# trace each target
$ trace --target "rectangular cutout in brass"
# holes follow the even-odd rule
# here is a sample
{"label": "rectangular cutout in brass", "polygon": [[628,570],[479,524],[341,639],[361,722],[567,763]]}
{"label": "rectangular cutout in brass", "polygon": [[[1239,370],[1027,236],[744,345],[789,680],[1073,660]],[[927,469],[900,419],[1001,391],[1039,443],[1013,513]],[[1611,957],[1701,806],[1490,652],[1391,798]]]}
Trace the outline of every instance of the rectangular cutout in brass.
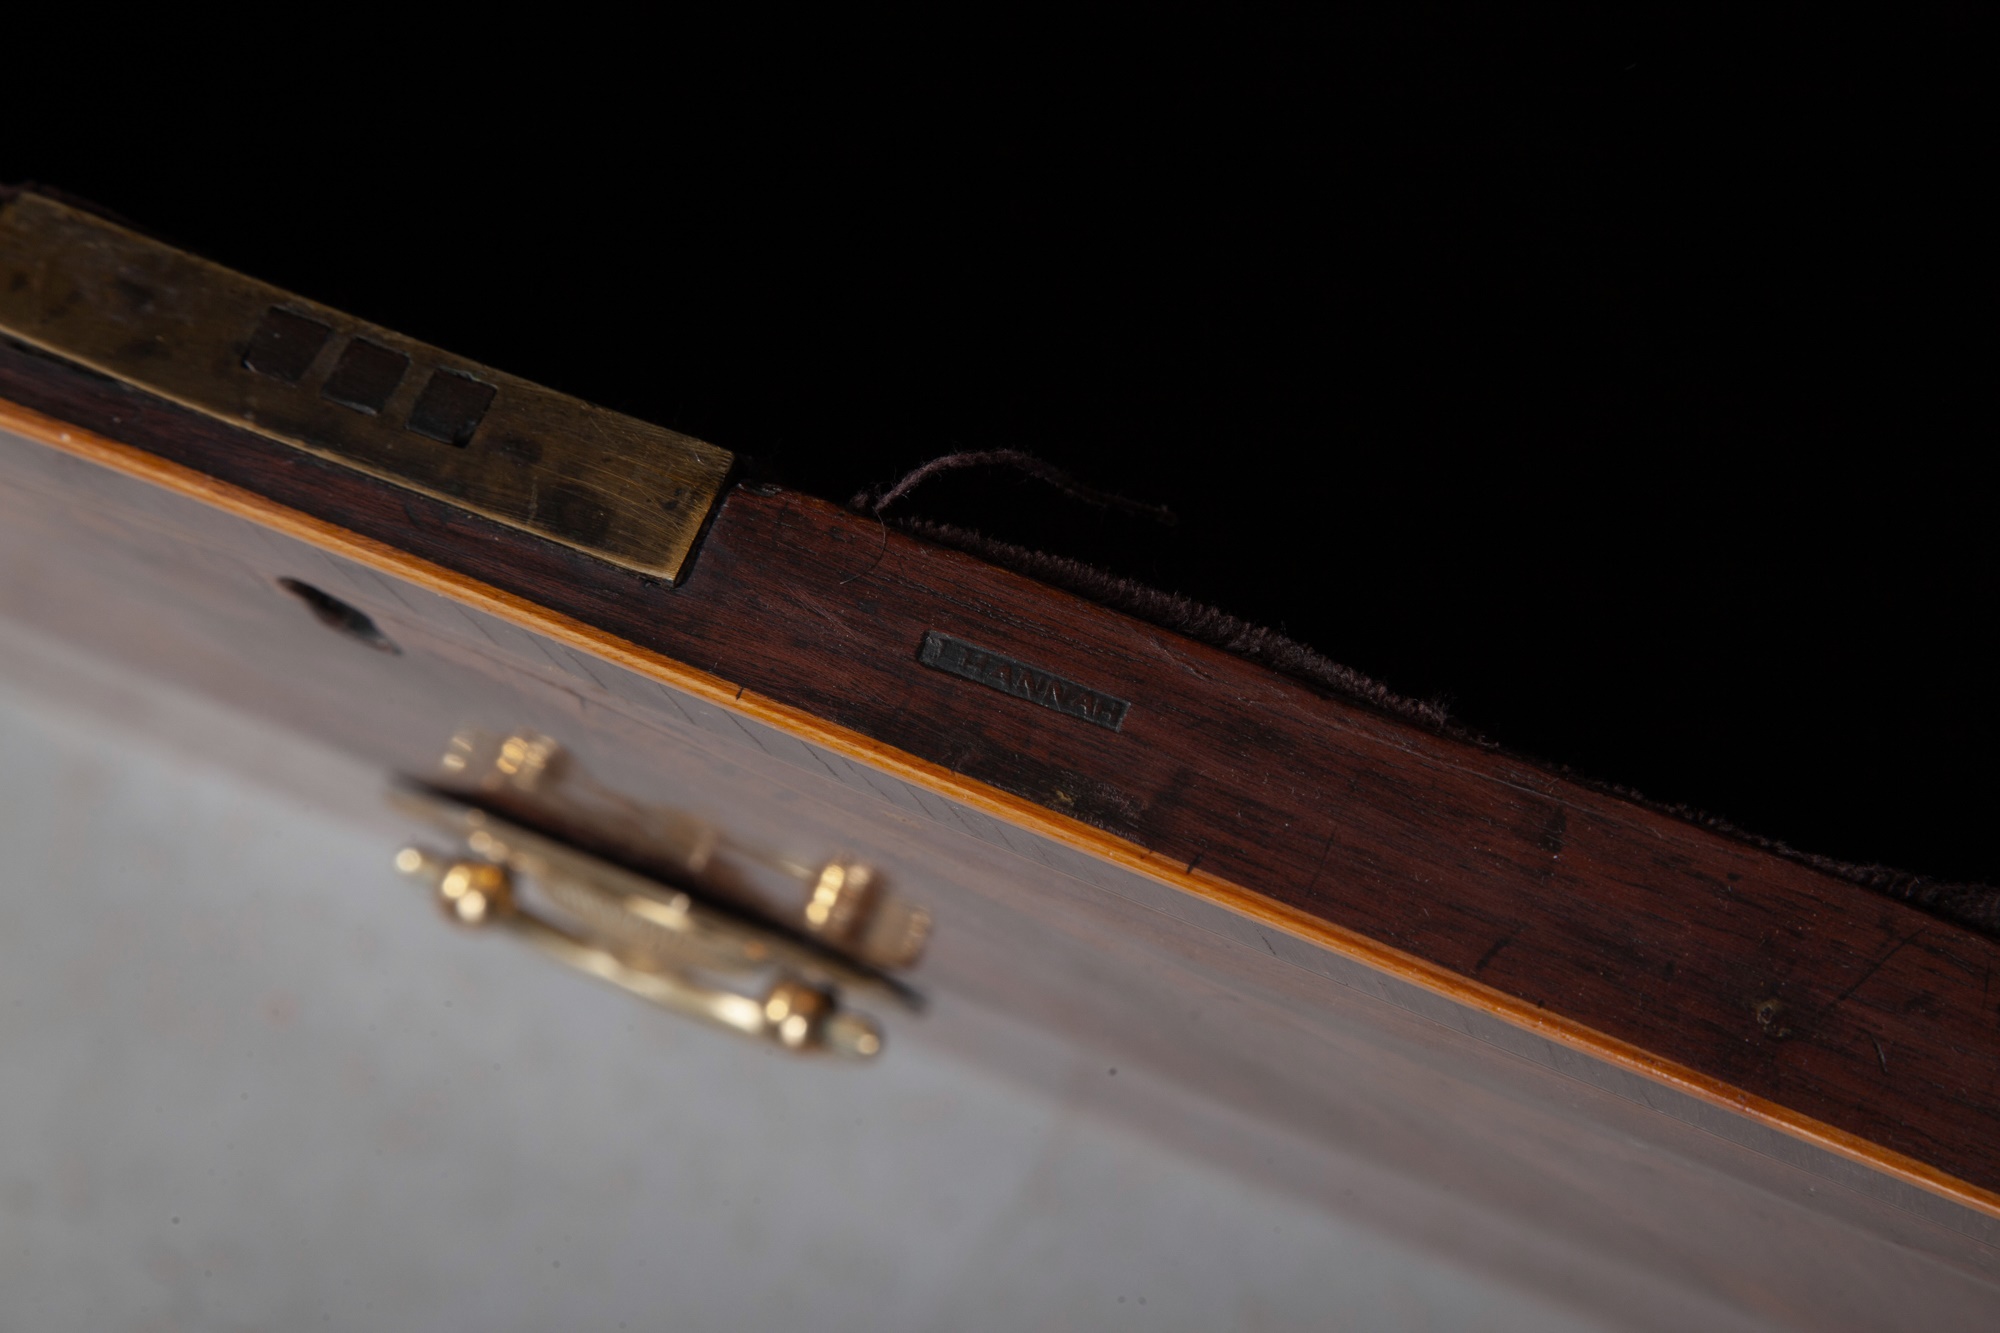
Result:
{"label": "rectangular cutout in brass", "polygon": [[734,460],[727,450],[599,408],[331,310],[43,196],[25,192],[0,205],[0,333],[246,430],[654,577],[678,582]]}

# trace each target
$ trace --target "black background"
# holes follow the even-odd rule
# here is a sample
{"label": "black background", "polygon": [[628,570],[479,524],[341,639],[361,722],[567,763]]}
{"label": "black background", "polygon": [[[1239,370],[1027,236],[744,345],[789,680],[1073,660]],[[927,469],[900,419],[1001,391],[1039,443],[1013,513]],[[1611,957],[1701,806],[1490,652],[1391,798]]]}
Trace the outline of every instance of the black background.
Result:
{"label": "black background", "polygon": [[237,33],[82,32],[41,47],[7,91],[0,179],[58,185],[233,266],[453,350],[736,449],[773,477],[840,500],[956,449],[1024,448],[1091,485],[1174,511],[1172,526],[1067,501],[1041,483],[993,471],[935,481],[905,510],[1080,558],[1276,626],[1511,745],[1830,855],[1997,883],[1993,610],[1990,248],[1993,100],[1973,11],[1842,31],[1804,8],[1755,30],[1660,31],[1565,22],[1469,27],[1420,14],[1392,33],[1285,11],[1251,21],[1221,10],[931,29],[907,17],[733,32],[537,25],[511,41],[481,22],[426,34],[344,20],[252,50]]}

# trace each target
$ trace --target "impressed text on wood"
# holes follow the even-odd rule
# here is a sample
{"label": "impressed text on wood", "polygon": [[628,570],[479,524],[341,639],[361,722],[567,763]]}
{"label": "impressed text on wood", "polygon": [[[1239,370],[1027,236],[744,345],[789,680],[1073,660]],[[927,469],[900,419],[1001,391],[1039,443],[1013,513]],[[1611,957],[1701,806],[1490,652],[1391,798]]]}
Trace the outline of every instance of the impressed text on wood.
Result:
{"label": "impressed text on wood", "polygon": [[1114,731],[1120,730],[1130,703],[948,635],[932,631],[923,637],[919,658],[925,665],[970,680]]}

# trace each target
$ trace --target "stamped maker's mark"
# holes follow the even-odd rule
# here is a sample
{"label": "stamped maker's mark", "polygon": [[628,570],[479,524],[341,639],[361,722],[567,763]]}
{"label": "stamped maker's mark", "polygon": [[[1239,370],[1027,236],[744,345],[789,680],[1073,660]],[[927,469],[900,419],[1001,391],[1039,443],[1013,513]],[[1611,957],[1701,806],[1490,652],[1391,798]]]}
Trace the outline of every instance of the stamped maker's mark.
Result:
{"label": "stamped maker's mark", "polygon": [[924,634],[918,659],[927,666],[970,680],[1114,731],[1119,731],[1131,704],[1120,699],[948,635],[932,631]]}

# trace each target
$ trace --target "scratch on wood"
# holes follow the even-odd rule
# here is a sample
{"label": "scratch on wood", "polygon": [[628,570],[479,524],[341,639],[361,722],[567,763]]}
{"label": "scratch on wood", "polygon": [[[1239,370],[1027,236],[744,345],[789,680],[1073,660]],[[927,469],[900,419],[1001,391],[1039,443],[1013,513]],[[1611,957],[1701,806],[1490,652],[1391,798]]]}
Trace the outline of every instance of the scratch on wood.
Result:
{"label": "scratch on wood", "polygon": [[1321,854],[1316,865],[1314,873],[1306,888],[1305,893],[1310,894],[1317,885],[1323,873],[1324,867],[1330,853],[1331,844],[1337,831],[1337,827],[1330,830],[1323,844]]}
{"label": "scratch on wood", "polygon": [[1881,1067],[1885,1074],[1889,1073],[1886,1053],[1882,1044],[1879,1039],[1870,1038],[1876,1050]]}
{"label": "scratch on wood", "polygon": [[1908,936],[1901,940],[1868,969],[1866,973],[1837,997],[1821,1011],[1823,1014],[1837,1007],[1857,991],[1906,946],[1921,934],[1928,927],[1920,927]]}
{"label": "scratch on wood", "polygon": [[1473,967],[1473,975],[1479,975],[1495,956],[1514,940],[1519,931],[1513,931],[1505,935],[1488,948]]}
{"label": "scratch on wood", "polygon": [[887,550],[888,544],[888,534],[885,521],[877,514],[877,520],[881,527],[881,543],[873,560],[865,569],[840,580],[837,585],[843,587],[873,573],[880,564]]}
{"label": "scratch on wood", "polygon": [[1835,998],[1815,1011],[1810,1018],[1814,1024],[1836,1009],[1863,986],[1905,947],[1922,934],[1927,927],[1920,927],[1901,940],[1878,960],[1855,982]]}

